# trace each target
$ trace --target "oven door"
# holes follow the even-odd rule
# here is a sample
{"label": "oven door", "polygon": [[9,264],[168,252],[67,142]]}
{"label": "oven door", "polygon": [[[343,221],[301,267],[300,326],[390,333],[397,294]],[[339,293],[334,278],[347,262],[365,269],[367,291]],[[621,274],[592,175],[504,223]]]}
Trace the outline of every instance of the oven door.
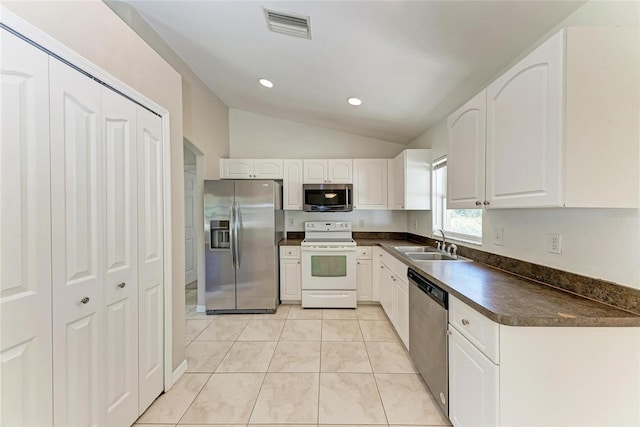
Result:
{"label": "oven door", "polygon": [[302,247],[302,290],[356,290],[356,247],[328,247]]}

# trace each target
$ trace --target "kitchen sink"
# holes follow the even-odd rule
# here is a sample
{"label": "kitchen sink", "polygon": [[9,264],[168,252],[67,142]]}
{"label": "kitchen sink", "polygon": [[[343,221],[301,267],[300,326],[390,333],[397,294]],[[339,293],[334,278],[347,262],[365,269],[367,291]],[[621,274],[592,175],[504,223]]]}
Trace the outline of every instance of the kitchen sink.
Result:
{"label": "kitchen sink", "polygon": [[411,253],[416,253],[435,252],[439,252],[439,250],[433,247],[427,246],[397,246],[399,247],[394,247],[394,249],[404,254]]}
{"label": "kitchen sink", "polygon": [[405,255],[409,258],[416,261],[452,261],[460,259],[458,257],[454,257],[440,252],[436,253],[430,252],[406,252]]}

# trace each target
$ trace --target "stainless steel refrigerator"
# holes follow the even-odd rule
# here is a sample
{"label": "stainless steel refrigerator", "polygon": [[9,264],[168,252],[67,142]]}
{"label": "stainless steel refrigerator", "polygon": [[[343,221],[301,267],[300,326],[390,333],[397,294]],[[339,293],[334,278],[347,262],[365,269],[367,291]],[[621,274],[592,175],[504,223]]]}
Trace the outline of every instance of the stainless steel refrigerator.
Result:
{"label": "stainless steel refrigerator", "polygon": [[275,311],[279,302],[279,279],[278,242],[282,239],[284,232],[284,213],[282,209],[282,185],[274,181],[264,180],[222,180],[220,181],[205,181],[204,194],[206,285],[206,308],[208,314],[232,312],[258,313]]}

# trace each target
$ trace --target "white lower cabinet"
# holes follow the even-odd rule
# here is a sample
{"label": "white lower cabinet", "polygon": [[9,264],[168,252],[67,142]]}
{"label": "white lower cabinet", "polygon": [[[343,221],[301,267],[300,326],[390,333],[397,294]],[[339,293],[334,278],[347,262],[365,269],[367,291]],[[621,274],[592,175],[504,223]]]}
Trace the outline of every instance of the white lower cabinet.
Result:
{"label": "white lower cabinet", "polygon": [[450,294],[449,315],[449,417],[455,427],[481,426],[528,427],[639,426],[640,422],[638,404],[640,397],[640,327],[517,327],[497,324]]}
{"label": "white lower cabinet", "polygon": [[358,259],[356,269],[357,293],[357,297],[358,301],[372,301],[373,299],[372,292],[373,288],[372,283],[372,260],[362,259]]}
{"label": "white lower cabinet", "polygon": [[356,259],[357,265],[356,264],[357,300],[360,301],[374,301],[373,290],[374,292],[373,279],[373,248],[366,246],[358,246]]}
{"label": "white lower cabinet", "polygon": [[477,427],[482,426],[491,427],[498,426],[499,367],[484,355],[454,328],[450,326],[449,345],[449,417],[455,427]]}
{"label": "white lower cabinet", "polygon": [[300,247],[290,246],[284,246],[280,248],[280,297],[281,301],[296,302],[301,302],[301,268]]}
{"label": "white lower cabinet", "polygon": [[[409,349],[409,306],[408,283],[406,276],[407,266],[384,251],[381,251],[380,271],[378,276],[380,303],[406,348]],[[396,273],[401,270],[403,273]]]}

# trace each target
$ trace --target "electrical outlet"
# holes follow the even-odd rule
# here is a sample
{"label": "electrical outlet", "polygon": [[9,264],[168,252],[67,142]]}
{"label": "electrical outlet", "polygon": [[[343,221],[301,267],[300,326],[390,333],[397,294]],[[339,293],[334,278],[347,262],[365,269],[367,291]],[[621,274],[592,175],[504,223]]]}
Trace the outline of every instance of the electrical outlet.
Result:
{"label": "electrical outlet", "polygon": [[548,233],[547,248],[548,252],[551,253],[560,254],[562,253],[561,240],[561,235],[557,233]]}
{"label": "electrical outlet", "polygon": [[294,227],[294,218],[289,218],[288,223],[289,227]]}
{"label": "electrical outlet", "polygon": [[504,229],[505,228],[498,226],[494,227],[494,234],[493,232],[494,240],[494,244],[502,246],[503,245]]}
{"label": "electrical outlet", "polygon": [[364,219],[360,219],[359,222],[359,227],[362,227],[360,228],[364,227],[365,223],[364,224]]}

